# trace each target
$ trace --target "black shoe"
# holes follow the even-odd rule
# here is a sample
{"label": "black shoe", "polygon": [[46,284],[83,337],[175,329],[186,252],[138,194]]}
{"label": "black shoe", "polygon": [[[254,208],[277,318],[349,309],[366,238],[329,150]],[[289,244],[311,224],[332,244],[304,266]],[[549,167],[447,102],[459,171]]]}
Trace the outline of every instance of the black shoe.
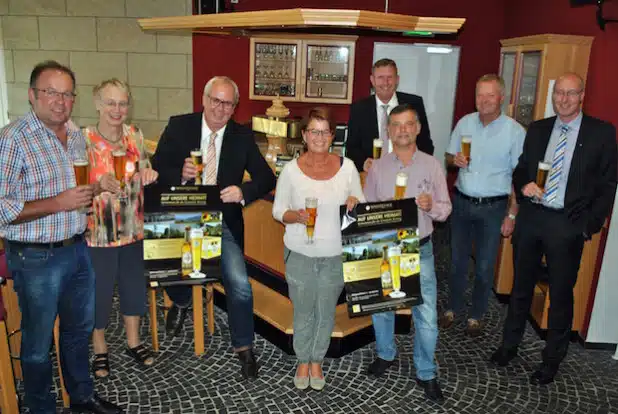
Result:
{"label": "black shoe", "polygon": [[118,414],[123,413],[122,408],[112,403],[102,399],[98,395],[94,394],[89,400],[79,403],[71,403],[70,408],[72,412],[83,413],[106,414]]}
{"label": "black shoe", "polygon": [[537,370],[531,375],[529,380],[530,384],[535,385],[544,385],[549,384],[553,382],[558,370],[558,366],[553,366],[546,364],[541,364],[538,370]]}
{"label": "black shoe", "polygon": [[517,356],[517,348],[506,348],[501,346],[492,354],[489,361],[501,367],[505,367],[509,364],[511,360]]}
{"label": "black shoe", "polygon": [[395,362],[391,361],[384,360],[378,357],[368,366],[367,373],[369,375],[373,375],[378,377],[382,376],[387,369]]}
{"label": "black shoe", "polygon": [[436,378],[429,380],[424,381],[416,377],[416,381],[419,386],[424,389],[425,395],[431,400],[435,402],[440,403],[444,401],[444,397],[441,390],[438,382]]}
{"label": "black shoe", "polygon": [[249,349],[238,352],[237,354],[241,364],[241,373],[244,379],[256,379],[258,376],[258,366],[254,355],[252,349]]}
{"label": "black shoe", "polygon": [[168,311],[166,319],[166,329],[168,336],[174,337],[178,336],[184,324],[189,308],[187,307],[181,308],[174,304]]}

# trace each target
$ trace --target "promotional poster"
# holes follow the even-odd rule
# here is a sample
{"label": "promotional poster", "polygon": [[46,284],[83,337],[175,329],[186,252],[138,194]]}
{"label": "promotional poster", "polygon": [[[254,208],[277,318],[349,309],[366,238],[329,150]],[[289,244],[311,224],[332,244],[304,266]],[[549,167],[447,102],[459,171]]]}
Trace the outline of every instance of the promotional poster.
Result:
{"label": "promotional poster", "polygon": [[220,266],[222,226],[221,204],[218,186],[178,186],[166,187],[145,187],[144,242],[144,259],[148,275],[152,281],[156,280],[165,284],[187,284],[202,283],[204,278],[218,278],[221,272]]}
{"label": "promotional poster", "polygon": [[358,204],[352,212],[347,212],[345,206],[341,206],[343,272],[349,316],[354,317],[415,306],[422,303],[420,284],[420,241],[418,229],[418,214],[415,198],[382,202]]}

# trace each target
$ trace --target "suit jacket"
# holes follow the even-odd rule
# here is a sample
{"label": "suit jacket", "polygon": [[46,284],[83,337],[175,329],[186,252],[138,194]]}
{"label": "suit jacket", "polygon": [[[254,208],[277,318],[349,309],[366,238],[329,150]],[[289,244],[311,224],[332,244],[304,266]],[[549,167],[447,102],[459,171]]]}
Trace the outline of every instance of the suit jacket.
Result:
{"label": "suit jacket", "polygon": [[[261,154],[250,129],[230,120],[227,124],[223,137],[219,160],[219,166],[217,174],[217,184],[221,189],[234,185],[239,186],[242,190],[246,206],[257,199],[274,189],[276,181],[271,169]],[[190,150],[201,147],[202,112],[171,117],[161,137],[152,160],[152,166],[159,174],[159,182],[164,185],[177,185],[181,184],[182,170],[185,158],[190,157]],[[224,221],[241,248],[244,246],[244,226],[241,203],[224,203],[222,209]],[[242,183],[245,169],[251,176],[251,181]]]}
{"label": "suit jacket", "polygon": [[[373,140],[379,136],[378,123],[378,118],[375,95],[372,95],[367,98],[356,102],[351,105],[348,126],[348,134],[346,146],[346,156],[354,162],[358,170],[362,172],[364,161],[368,158],[372,158],[373,152]],[[417,138],[417,145],[418,149],[433,156],[434,148],[430,135],[430,132],[422,97],[416,95],[399,92],[396,93],[399,104],[409,104],[417,111],[419,120],[421,125],[421,131]]]}
{"label": "suit jacket", "polygon": [[[593,234],[599,232],[609,212],[615,196],[618,166],[617,157],[616,130],[612,124],[584,114],[575,147],[568,177],[564,203],[565,210],[576,229],[589,237]],[[544,158],[556,117],[555,116],[534,122],[530,125],[526,135],[523,151],[513,175],[514,188],[520,203],[531,203],[520,191],[527,183],[535,181],[538,165]]]}

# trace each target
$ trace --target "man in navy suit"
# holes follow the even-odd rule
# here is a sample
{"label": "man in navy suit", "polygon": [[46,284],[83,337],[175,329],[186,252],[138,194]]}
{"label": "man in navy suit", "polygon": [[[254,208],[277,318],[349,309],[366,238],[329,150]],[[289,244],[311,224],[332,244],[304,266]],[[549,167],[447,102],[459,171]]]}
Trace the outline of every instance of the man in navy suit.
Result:
{"label": "man in navy suit", "polygon": [[389,140],[387,130],[387,118],[393,108],[401,104],[408,104],[416,111],[421,127],[417,140],[417,149],[433,156],[434,147],[430,136],[430,132],[422,97],[415,95],[396,91],[399,83],[399,77],[396,64],[393,60],[384,58],[374,62],[370,79],[376,94],[370,96],[351,105],[348,126],[348,136],[346,144],[346,156],[352,160],[360,172],[369,170],[373,159],[373,140],[378,138],[383,141],[382,155],[392,151],[392,145]]}
{"label": "man in navy suit", "polygon": [[[515,357],[524,332],[543,255],[547,263],[550,301],[546,347],[542,353],[542,363],[529,379],[535,385],[552,383],[560,365],[566,355],[571,332],[573,313],[573,289],[576,282],[585,240],[601,230],[615,196],[618,164],[617,157],[616,130],[612,124],[583,114],[580,106],[584,97],[584,80],[576,74],[568,73],[557,79],[552,94],[553,106],[557,116],[536,121],[530,125],[525,139],[523,151],[513,175],[514,188],[520,207],[513,236],[515,276],[501,347],[491,356],[491,361],[500,366],[506,366]],[[542,189],[535,183],[539,161],[550,167],[547,179]]]}
{"label": "man in navy suit", "polygon": [[[243,378],[257,378],[258,368],[252,348],[254,336],[252,290],[248,278],[244,257],[244,226],[242,208],[271,191],[275,186],[275,177],[260,152],[251,130],[235,122],[231,118],[239,99],[238,86],[228,77],[213,77],[205,86],[202,101],[204,112],[172,116],[162,135],[152,160],[153,167],[159,172],[159,182],[165,185],[193,184],[198,171],[189,154],[194,149],[202,149],[204,163],[203,184],[218,185],[221,189],[223,219],[221,263],[232,345],[239,358]],[[176,336],[182,327],[191,299],[191,288],[182,286],[167,287],[167,293],[174,303],[167,316],[166,325],[167,331]],[[245,169],[249,172],[252,180],[243,182]]]}

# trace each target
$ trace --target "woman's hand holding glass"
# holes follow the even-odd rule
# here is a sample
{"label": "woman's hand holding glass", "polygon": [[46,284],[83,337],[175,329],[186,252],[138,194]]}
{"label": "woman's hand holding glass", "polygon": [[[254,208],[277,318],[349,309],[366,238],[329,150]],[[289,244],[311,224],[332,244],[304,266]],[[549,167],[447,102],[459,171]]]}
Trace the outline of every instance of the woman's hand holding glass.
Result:
{"label": "woman's hand holding glass", "polygon": [[141,178],[143,185],[147,185],[151,184],[156,181],[159,175],[157,171],[156,171],[151,168],[143,168],[145,169],[140,169],[139,173],[139,178]]}
{"label": "woman's hand holding glass", "polygon": [[109,192],[115,194],[121,193],[121,189],[120,182],[116,178],[114,174],[108,173],[109,174],[102,175],[99,181],[98,186],[99,187],[97,193],[105,192]]}

